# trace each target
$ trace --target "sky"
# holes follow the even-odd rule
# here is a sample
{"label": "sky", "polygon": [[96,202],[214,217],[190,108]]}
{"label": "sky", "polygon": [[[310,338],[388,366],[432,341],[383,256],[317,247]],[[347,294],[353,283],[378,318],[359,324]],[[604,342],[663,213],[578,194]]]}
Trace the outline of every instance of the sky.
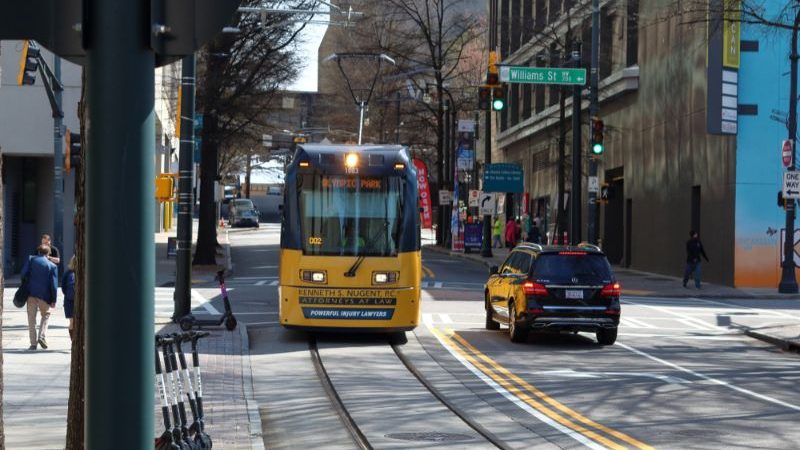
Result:
{"label": "sky", "polygon": [[[316,92],[318,81],[317,75],[318,57],[318,49],[328,25],[316,24],[308,24],[302,31],[300,35],[300,42],[296,45],[296,50],[301,58],[304,62],[304,67],[300,70],[297,80],[286,88],[291,91],[309,91]],[[323,21],[327,21],[327,16],[316,16],[314,20]],[[323,9],[327,10],[327,6],[322,6],[318,9]]]}

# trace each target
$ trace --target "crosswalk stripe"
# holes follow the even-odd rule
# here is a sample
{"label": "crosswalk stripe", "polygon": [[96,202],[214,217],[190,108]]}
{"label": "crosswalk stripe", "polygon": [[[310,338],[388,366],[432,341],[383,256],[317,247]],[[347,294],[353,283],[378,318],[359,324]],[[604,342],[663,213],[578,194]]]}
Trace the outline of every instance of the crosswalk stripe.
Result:
{"label": "crosswalk stripe", "polygon": [[454,322],[453,321],[449,315],[444,313],[440,313],[439,316],[442,321],[442,323],[447,324],[451,324]]}

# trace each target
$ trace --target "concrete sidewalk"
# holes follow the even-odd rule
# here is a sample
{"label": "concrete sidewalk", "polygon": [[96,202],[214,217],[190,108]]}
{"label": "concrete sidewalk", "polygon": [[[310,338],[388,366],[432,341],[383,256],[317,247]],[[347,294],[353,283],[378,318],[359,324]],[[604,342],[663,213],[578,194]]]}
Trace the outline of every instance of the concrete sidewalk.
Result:
{"label": "concrete sidewalk", "polygon": [[[758,301],[763,300],[795,300],[800,308],[800,294],[778,294],[777,289],[759,288],[737,288],[704,282],[698,291],[690,280],[688,289],[682,286],[682,278],[633,270],[614,266],[613,271],[622,287],[623,296],[670,298],[738,299]],[[786,350],[800,351],[800,324],[787,319],[786,323],[759,329],[746,328],[741,330],[747,335],[778,346]],[[492,249],[493,257],[483,257],[478,253],[454,252],[436,245],[425,245],[423,249],[453,257],[464,258],[478,262],[488,267],[501,265],[511,250],[504,248]]]}
{"label": "concrete sidewalk", "polygon": [[[3,393],[6,448],[26,450],[64,449],[65,441],[71,354],[71,344],[66,327],[67,322],[63,314],[63,299],[59,290],[58,306],[51,314],[47,340],[50,347],[46,350],[28,351],[27,310],[14,307],[12,300],[16,289],[7,283],[3,297],[3,360],[4,386]],[[203,376],[204,406],[206,418],[206,431],[211,435],[216,448],[233,449],[263,449],[258,408],[254,401],[247,330],[241,323],[233,333],[217,327],[208,327],[212,335],[200,341],[200,360]],[[166,255],[167,234],[157,235],[156,273],[157,286],[174,283],[175,259]],[[229,245],[226,230],[220,230],[219,237],[222,247],[218,260],[221,267],[231,268]],[[193,270],[193,281],[213,281],[217,266]],[[177,327],[164,318],[155,320],[154,333],[177,332]],[[154,406],[155,421],[154,437],[163,431],[159,401]],[[191,418],[191,413],[187,404],[187,417]]]}

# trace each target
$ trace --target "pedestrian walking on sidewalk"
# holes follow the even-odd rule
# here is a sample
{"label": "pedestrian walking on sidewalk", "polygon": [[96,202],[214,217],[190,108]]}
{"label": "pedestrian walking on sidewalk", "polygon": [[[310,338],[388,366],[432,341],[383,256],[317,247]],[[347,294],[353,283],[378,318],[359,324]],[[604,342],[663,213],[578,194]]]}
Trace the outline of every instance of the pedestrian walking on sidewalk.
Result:
{"label": "pedestrian walking on sidewalk", "polygon": [[502,248],[502,234],[503,224],[501,219],[498,215],[495,220],[493,226],[493,245],[492,243],[493,248]]}
{"label": "pedestrian walking on sidewalk", "polygon": [[[46,245],[40,245],[37,249],[37,256],[30,259],[23,268],[23,273],[29,273],[29,295],[27,302],[28,323],[30,343],[29,350],[36,350],[38,345],[47,350],[46,335],[50,313],[50,309],[56,307],[58,274],[57,266],[48,258],[51,248]],[[36,330],[36,324],[37,312],[41,313],[41,319],[38,336]]]}
{"label": "pedestrian walking on sidewalk", "polygon": [[[51,236],[48,234],[42,234],[41,238],[40,245],[46,245],[50,248],[50,252],[47,256],[48,260],[54,264],[58,266],[60,263],[60,253],[58,249],[52,243]],[[33,253],[36,254],[36,252]]]}
{"label": "pedestrian walking on sidewalk", "polygon": [[509,217],[508,222],[507,220],[505,228],[505,232],[506,248],[514,248],[516,245],[516,223],[513,217]]}
{"label": "pedestrian walking on sidewalk", "polygon": [[532,220],[528,214],[523,214],[522,219],[521,225],[522,241],[530,241],[530,233],[532,226]]}
{"label": "pedestrian walking on sidewalk", "polygon": [[704,250],[702,243],[699,238],[699,233],[695,231],[690,231],[690,238],[686,244],[687,261],[684,273],[683,286],[686,288],[690,275],[692,275],[697,289],[701,289],[701,255],[708,262],[710,262]]}
{"label": "pedestrian walking on sidewalk", "polygon": [[76,278],[75,274],[76,262],[76,258],[73,254],[68,264],[68,269],[62,277],[61,288],[64,295],[64,310],[65,316],[68,320],[68,331],[71,339],[74,339],[73,316],[73,310],[75,290],[75,284]]}

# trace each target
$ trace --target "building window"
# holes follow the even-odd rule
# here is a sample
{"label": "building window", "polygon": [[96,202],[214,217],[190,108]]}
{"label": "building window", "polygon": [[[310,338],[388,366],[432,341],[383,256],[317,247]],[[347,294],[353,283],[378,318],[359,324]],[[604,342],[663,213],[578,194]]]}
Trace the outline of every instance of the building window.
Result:
{"label": "building window", "polygon": [[548,8],[548,22],[553,24],[561,12],[561,8],[562,0],[550,0]]}
{"label": "building window", "polygon": [[550,153],[549,149],[545,149],[537,152],[532,155],[532,171],[535,172],[546,170],[550,164]]}
{"label": "building window", "polygon": [[523,43],[527,43],[532,39],[533,35],[534,28],[533,15],[533,0],[525,0],[523,3]]}
{"label": "building window", "polygon": [[626,26],[627,30],[626,48],[626,66],[628,67],[638,65],[638,29],[639,7],[639,0],[628,0],[627,11],[627,22]]}
{"label": "building window", "polygon": [[510,124],[512,127],[519,123],[520,101],[520,95],[519,84],[515,83],[511,84],[510,95],[510,102],[509,106],[510,112]]}
{"label": "building window", "polygon": [[610,15],[608,9],[604,8],[601,12],[600,40],[599,67],[599,79],[603,79],[607,77],[611,74],[613,65],[613,48],[614,16]]}
{"label": "building window", "polygon": [[501,8],[500,31],[501,57],[506,57],[509,53],[510,24],[509,19],[509,0],[502,0]]}
{"label": "building window", "polygon": [[538,32],[542,31],[545,26],[546,26],[547,22],[546,0],[535,0],[535,24],[534,31]]}
{"label": "building window", "polygon": [[521,0],[512,0],[511,7],[512,22],[511,23],[511,36],[510,53],[515,52],[520,46],[522,25],[521,22],[521,16],[520,12],[521,8]]}
{"label": "building window", "polygon": [[522,119],[524,120],[530,118],[532,113],[532,84],[524,84],[522,90]]}
{"label": "building window", "polygon": [[37,208],[37,160],[34,158],[22,158],[22,179],[23,179],[21,200],[22,206],[22,222],[27,223],[36,223]]}

